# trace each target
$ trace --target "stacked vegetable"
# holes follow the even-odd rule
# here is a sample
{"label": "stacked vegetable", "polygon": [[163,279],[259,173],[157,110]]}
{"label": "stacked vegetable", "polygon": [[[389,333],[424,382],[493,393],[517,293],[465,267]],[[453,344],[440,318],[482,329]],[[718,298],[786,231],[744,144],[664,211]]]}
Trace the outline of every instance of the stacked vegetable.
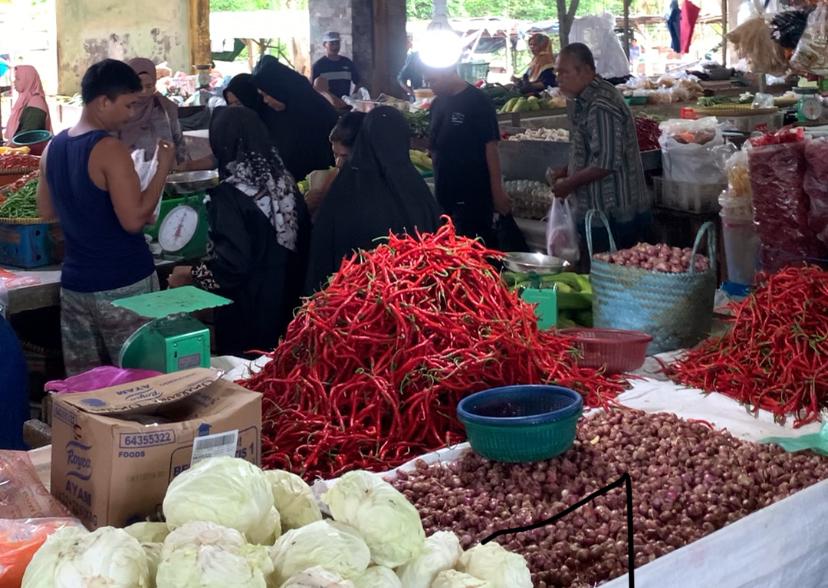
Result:
{"label": "stacked vegetable", "polygon": [[660,150],[659,138],[661,133],[659,127],[659,122],[652,118],[645,116],[635,116],[635,122],[638,142],[640,151]]}
{"label": "stacked vegetable", "polygon": [[35,170],[39,168],[40,158],[23,152],[10,152],[12,153],[0,154],[0,173],[5,173]]}
{"label": "stacked vegetable", "polygon": [[587,406],[607,406],[626,384],[621,378],[603,376],[599,371],[577,367],[573,339],[551,332],[539,331],[533,308],[508,289],[488,261],[502,254],[486,250],[479,242],[457,236],[449,222],[434,234],[388,238],[388,243],[345,261],[326,287],[305,302],[263,370],[241,385],[264,394],[263,461],[266,467],[292,470],[310,480],[318,476],[331,478],[351,469],[387,470],[425,452],[464,439],[464,430],[455,416],[456,403],[467,394],[500,385],[553,382],[581,391]]}
{"label": "stacked vegetable", "polygon": [[6,191],[5,198],[0,205],[0,218],[37,218],[39,215],[37,207],[37,199],[38,179],[34,178],[29,180],[19,188],[14,188]]}
{"label": "stacked vegetable", "polygon": [[475,547],[464,553],[457,536],[448,531],[426,537],[418,511],[401,493],[375,475],[362,471],[349,473],[334,484],[321,498],[334,518],[324,520],[311,489],[299,478],[284,471],[263,471],[242,459],[227,457],[205,459],[173,480],[162,505],[167,523],[137,523],[123,530],[105,526],[91,533],[82,528],[66,527],[53,533],[35,555],[24,575],[22,588],[51,588],[55,586],[128,586],[132,588],[264,588],[269,585],[284,588],[426,588],[470,585],[453,583],[452,576],[460,575],[489,588],[531,588],[527,561],[495,544]]}
{"label": "stacked vegetable", "polygon": [[433,163],[430,156],[426,152],[413,149],[409,151],[411,161],[420,172],[429,172],[433,171]]}
{"label": "stacked vegetable", "polygon": [[828,407],[828,316],[828,272],[815,267],[789,268],[776,274],[763,277],[753,294],[733,307],[733,326],[724,336],[708,339],[668,368],[668,372],[677,382],[709,392],[719,392],[743,402],[755,411],[761,409],[770,410],[780,422],[792,413],[796,427],[818,420],[822,409]]}
{"label": "stacked vegetable", "polygon": [[508,136],[508,141],[536,141],[559,142],[569,143],[570,139],[570,135],[569,131],[565,129],[555,128],[551,129],[547,128],[539,128],[535,129],[530,129]]}
{"label": "stacked vegetable", "polygon": [[528,180],[511,180],[505,182],[504,186],[512,204],[512,209],[514,217],[536,220],[540,220],[546,218],[553,200],[553,194],[548,184],[543,182]]}
{"label": "stacked vegetable", "polygon": [[652,245],[645,243],[640,243],[631,248],[610,253],[594,254],[594,258],[604,262],[640,268],[645,270],[668,273],[684,273],[688,271],[692,260],[695,271],[702,272],[706,271],[710,268],[709,258],[697,253],[693,259],[692,248],[671,247],[665,244]]}
{"label": "stacked vegetable", "polygon": [[[456,462],[430,465],[418,461],[415,471],[398,472],[392,482],[419,509],[427,534],[449,528],[457,534],[465,548],[499,530],[516,528],[549,518],[629,472],[633,482],[635,549],[636,566],[640,566],[828,477],[828,460],[811,453],[785,453],[780,447],[741,441],[702,422],[688,422],[669,414],[647,414],[630,410],[617,410],[584,418],[580,423],[574,448],[556,459],[529,464],[492,463],[468,451]],[[625,494],[620,488],[600,497],[549,526],[519,534],[505,535],[499,539],[511,552],[527,557],[535,588],[597,585],[627,572],[627,555]]]}

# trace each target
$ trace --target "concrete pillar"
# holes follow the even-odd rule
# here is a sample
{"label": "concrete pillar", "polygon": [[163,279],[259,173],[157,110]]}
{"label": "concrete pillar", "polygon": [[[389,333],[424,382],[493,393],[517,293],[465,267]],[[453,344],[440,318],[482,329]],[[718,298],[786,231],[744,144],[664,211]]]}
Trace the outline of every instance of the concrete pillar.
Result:
{"label": "concrete pillar", "polygon": [[321,39],[326,31],[338,31],[342,37],[342,54],[352,58],[373,96],[383,93],[402,95],[396,81],[396,75],[404,63],[406,52],[406,23],[405,0],[309,0],[310,26],[310,51],[313,62],[325,54]]}
{"label": "concrete pillar", "polygon": [[79,91],[80,80],[88,66],[104,58],[127,59],[134,57],[147,57],[158,63],[166,61],[174,71],[179,70],[191,73],[192,69],[189,33],[190,27],[188,2],[182,0],[171,2],[167,0],[142,0],[138,2],[124,2],[120,0],[55,0],[58,59],[58,89],[61,94],[71,95]]}

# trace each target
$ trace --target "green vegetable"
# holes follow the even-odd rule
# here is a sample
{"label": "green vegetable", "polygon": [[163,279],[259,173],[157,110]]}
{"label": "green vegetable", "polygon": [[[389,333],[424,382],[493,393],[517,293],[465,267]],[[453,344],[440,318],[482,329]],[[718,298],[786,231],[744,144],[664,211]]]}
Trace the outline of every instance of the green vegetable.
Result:
{"label": "green vegetable", "polygon": [[39,216],[37,208],[37,196],[38,180],[34,179],[29,182],[17,191],[10,193],[4,203],[0,205],[0,217],[5,218],[36,218]]}
{"label": "green vegetable", "polygon": [[283,530],[289,530],[301,527],[316,521],[322,520],[321,512],[311,489],[300,477],[292,473],[281,470],[272,470],[263,472],[270,483],[275,505],[280,515]]}

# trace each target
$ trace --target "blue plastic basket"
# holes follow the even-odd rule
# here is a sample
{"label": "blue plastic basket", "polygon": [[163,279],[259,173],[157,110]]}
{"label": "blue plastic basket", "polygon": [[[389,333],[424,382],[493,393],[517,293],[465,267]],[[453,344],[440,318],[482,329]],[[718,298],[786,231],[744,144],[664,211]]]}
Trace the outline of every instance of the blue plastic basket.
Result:
{"label": "blue plastic basket", "polygon": [[574,442],[577,422],[583,412],[583,400],[580,394],[568,388],[546,385],[516,385],[489,389],[466,397],[459,404],[457,410],[458,417],[465,427],[472,449],[482,456],[495,461],[521,463],[545,460],[567,451]]}
{"label": "blue plastic basket", "polygon": [[40,267],[54,263],[54,242],[51,232],[51,225],[47,223],[13,224],[0,222],[0,263],[26,269]]}

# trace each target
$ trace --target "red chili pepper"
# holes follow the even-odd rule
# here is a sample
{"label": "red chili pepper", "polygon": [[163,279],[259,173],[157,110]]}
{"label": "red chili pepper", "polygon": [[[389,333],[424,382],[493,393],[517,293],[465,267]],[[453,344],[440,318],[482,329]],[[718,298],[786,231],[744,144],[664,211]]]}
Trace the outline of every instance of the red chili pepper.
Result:
{"label": "red chili pepper", "polygon": [[346,260],[326,288],[306,301],[263,370],[242,384],[264,395],[262,462],[268,467],[290,468],[310,480],[318,476],[332,478],[350,469],[387,470],[417,455],[465,438],[464,429],[455,416],[455,405],[466,395],[490,387],[511,384],[553,382],[581,390],[587,406],[607,406],[624,387],[626,381],[576,366],[572,338],[538,330],[534,309],[507,289],[488,261],[502,255],[485,249],[479,242],[457,237],[449,222],[434,234],[389,237],[387,243]]}

